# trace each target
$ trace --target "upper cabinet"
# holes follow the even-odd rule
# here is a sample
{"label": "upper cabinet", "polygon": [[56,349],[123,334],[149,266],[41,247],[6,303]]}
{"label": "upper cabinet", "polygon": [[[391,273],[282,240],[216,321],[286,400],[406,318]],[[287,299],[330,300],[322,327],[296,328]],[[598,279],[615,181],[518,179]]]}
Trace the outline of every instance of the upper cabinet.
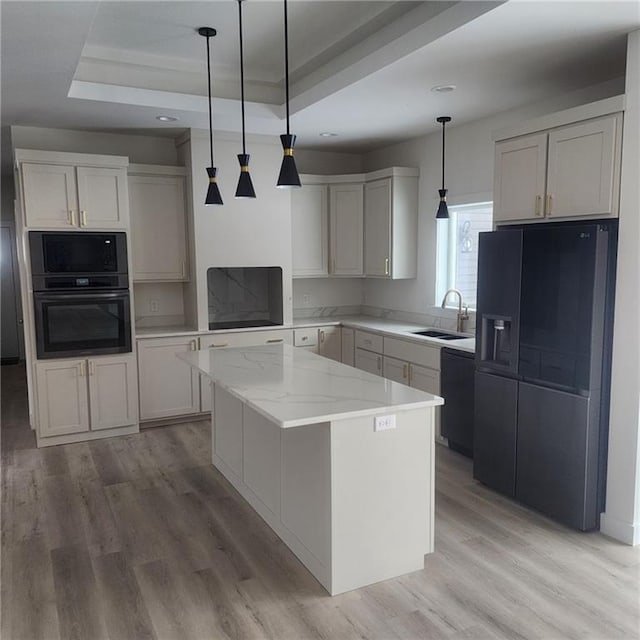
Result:
{"label": "upper cabinet", "polygon": [[418,185],[417,170],[394,170],[391,176],[367,182],[365,186],[364,249],[364,271],[366,276],[393,279],[402,279],[415,278],[417,274],[417,257]]}
{"label": "upper cabinet", "polygon": [[494,192],[494,219],[496,223],[545,219],[618,216],[619,198],[622,114],[616,113],[528,135],[497,141],[495,147]]}
{"label": "upper cabinet", "polygon": [[129,159],[116,156],[104,156],[24,150],[16,150],[17,169],[21,187],[20,194],[25,227],[45,229],[127,229],[129,222],[126,166]]}
{"label": "upper cabinet", "polygon": [[133,272],[133,281],[183,281],[188,279],[187,227],[187,212],[185,183],[187,171],[182,167],[164,167],[148,165],[130,165],[128,182],[131,224],[131,237]]}
{"label": "upper cabinet", "polygon": [[305,184],[303,188],[292,190],[292,223],[293,277],[315,277],[328,275],[328,184]]}
{"label": "upper cabinet", "polygon": [[392,168],[371,173],[336,176],[302,176],[303,188],[292,192],[293,277],[357,277],[416,278],[417,238],[417,209],[418,173],[416,169]]}
{"label": "upper cabinet", "polygon": [[330,185],[329,229],[330,243],[330,274],[337,276],[363,276],[363,204],[364,200],[363,195],[364,191],[362,183]]}

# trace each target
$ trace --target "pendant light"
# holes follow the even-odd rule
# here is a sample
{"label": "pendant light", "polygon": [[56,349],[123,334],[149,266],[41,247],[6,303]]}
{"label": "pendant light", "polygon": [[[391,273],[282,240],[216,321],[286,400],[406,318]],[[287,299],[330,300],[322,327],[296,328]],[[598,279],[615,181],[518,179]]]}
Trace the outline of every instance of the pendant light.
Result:
{"label": "pendant light", "polygon": [[218,169],[214,166],[213,151],[213,138],[212,115],[211,82],[210,55],[210,38],[215,36],[217,32],[214,28],[208,27],[202,27],[198,29],[198,34],[206,38],[207,62],[208,86],[209,122],[210,161],[210,166],[206,169],[209,180],[209,184],[204,205],[222,205],[223,203],[217,182],[216,174]]}
{"label": "pendant light", "polygon": [[283,149],[283,159],[277,183],[277,188],[284,188],[301,187],[301,183],[293,155],[293,148],[295,144],[296,136],[290,133],[289,92],[289,70],[288,47],[288,29],[287,0],[284,0],[284,28],[285,50],[285,75],[286,109],[286,117],[287,133],[280,136]]}
{"label": "pendant light", "polygon": [[446,201],[447,190],[445,187],[445,127],[446,123],[450,122],[452,118],[448,116],[441,116],[436,119],[437,122],[442,124],[442,187],[439,191],[440,201],[436,216],[436,219],[448,219],[449,217],[448,209]]}
{"label": "pendant light", "polygon": [[242,128],[242,153],[237,156],[240,164],[241,170],[235,195],[236,198],[255,198],[256,196],[249,171],[249,163],[250,155],[246,153],[245,134],[245,106],[244,83],[243,44],[242,5],[242,0],[238,0],[239,30],[240,66],[241,100]]}

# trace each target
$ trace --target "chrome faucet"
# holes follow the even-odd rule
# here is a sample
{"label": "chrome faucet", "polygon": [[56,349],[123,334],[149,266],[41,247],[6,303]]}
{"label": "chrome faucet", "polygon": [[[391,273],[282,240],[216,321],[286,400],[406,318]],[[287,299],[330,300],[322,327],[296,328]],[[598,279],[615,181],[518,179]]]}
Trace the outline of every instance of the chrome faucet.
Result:
{"label": "chrome faucet", "polygon": [[443,298],[441,306],[443,309],[445,308],[447,299],[450,293],[457,294],[459,303],[458,307],[457,320],[457,332],[462,333],[463,331],[464,321],[469,319],[468,308],[467,304],[463,305],[463,299],[462,295],[460,291],[454,288],[447,290]]}

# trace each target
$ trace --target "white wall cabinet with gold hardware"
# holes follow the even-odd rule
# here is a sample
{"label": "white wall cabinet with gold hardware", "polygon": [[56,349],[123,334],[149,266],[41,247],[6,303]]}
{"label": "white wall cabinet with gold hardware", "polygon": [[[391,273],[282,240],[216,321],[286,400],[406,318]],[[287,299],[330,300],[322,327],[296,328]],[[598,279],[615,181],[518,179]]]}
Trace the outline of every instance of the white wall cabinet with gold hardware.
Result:
{"label": "white wall cabinet with gold hardware", "polygon": [[15,157],[20,176],[21,198],[25,226],[30,228],[49,229],[126,229],[129,224],[129,211],[126,167],[129,161],[126,157],[25,150],[15,150]]}
{"label": "white wall cabinet with gold hardware", "polygon": [[292,190],[292,243],[293,277],[327,277],[328,271],[328,186],[324,184],[305,184],[303,189]]}
{"label": "white wall cabinet with gold hardware", "polygon": [[355,277],[363,275],[363,235],[364,213],[364,187],[362,183],[351,183],[349,184],[333,184],[329,186],[330,203],[329,210],[330,265],[329,271],[332,276],[348,276]]}
{"label": "white wall cabinet with gold hardware", "polygon": [[138,420],[137,379],[135,368],[135,357],[131,355],[116,355],[86,359],[64,360],[42,360],[35,364],[36,370],[38,409],[38,433],[39,445],[46,444],[46,438],[112,429],[136,425]]}
{"label": "white wall cabinet with gold hardware", "polygon": [[181,167],[156,167],[152,165],[130,165],[128,173],[128,184],[131,224],[131,236],[133,280],[137,282],[144,281],[184,281],[189,279],[187,243],[187,211],[185,181],[185,169]]}
{"label": "white wall cabinet with gold hardware", "polygon": [[619,202],[622,114],[616,113],[540,132],[496,142],[495,150],[493,218],[495,223],[551,219],[617,216]]}
{"label": "white wall cabinet with gold hardware", "polygon": [[[418,183],[417,171],[396,169],[391,170],[391,176],[369,181],[365,184],[364,217],[364,276],[392,279],[416,278],[417,272]],[[376,172],[382,174],[387,172]]]}
{"label": "white wall cabinet with gold hardware", "polygon": [[199,375],[190,367],[175,356],[179,354],[198,349],[198,339],[191,336],[177,336],[164,338],[139,339],[137,343],[140,410],[140,420],[153,420],[176,416],[200,413],[200,386]]}

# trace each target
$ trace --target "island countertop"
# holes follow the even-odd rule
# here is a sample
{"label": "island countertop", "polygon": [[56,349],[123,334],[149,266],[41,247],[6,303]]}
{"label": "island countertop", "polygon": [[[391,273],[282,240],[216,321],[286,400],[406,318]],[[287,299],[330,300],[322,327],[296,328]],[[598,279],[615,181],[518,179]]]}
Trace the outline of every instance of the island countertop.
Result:
{"label": "island countertop", "polygon": [[193,351],[177,356],[283,429],[360,416],[377,415],[386,411],[399,411],[424,407],[434,407],[444,403],[442,398],[360,370],[286,344]]}

